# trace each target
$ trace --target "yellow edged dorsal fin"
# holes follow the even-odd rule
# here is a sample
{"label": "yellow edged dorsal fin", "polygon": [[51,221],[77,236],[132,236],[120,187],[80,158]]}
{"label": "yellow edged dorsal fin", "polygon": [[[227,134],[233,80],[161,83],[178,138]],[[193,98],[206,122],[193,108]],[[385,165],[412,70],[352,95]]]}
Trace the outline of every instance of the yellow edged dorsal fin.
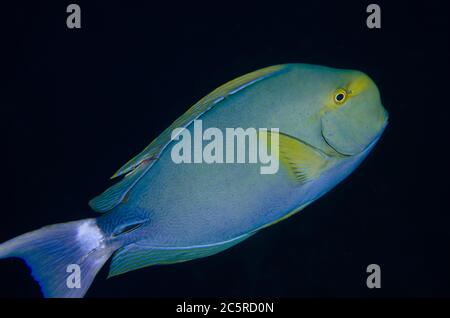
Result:
{"label": "yellow edged dorsal fin", "polygon": [[176,120],[155,139],[139,154],[130,160],[113,175],[112,179],[125,174],[125,178],[89,202],[90,206],[97,212],[107,212],[119,204],[126,196],[129,191],[147,172],[158,158],[161,153],[171,141],[171,137],[172,131],[176,128],[186,127],[196,119],[209,110],[218,104],[228,96],[236,93],[257,82],[286,70],[289,65],[275,65],[255,71],[237,78],[219,87],[203,98],[194,105]]}
{"label": "yellow edged dorsal fin", "polygon": [[234,94],[243,89],[263,79],[273,75],[285,69],[289,65],[275,65],[252,72],[237,78],[219,87],[203,98],[195,104],[176,120],[155,139],[139,154],[130,160],[113,175],[112,178],[117,177],[130,171],[137,167],[144,160],[156,157],[167,145],[171,140],[171,133],[176,128],[186,127],[196,119],[228,96]]}
{"label": "yellow edged dorsal fin", "polygon": [[278,156],[281,165],[295,181],[303,184],[316,178],[324,171],[331,159],[331,158],[321,151],[313,146],[294,137],[282,133],[270,132],[265,133],[260,133],[260,136],[265,142],[273,140],[270,135],[273,134],[277,134],[279,147]]}

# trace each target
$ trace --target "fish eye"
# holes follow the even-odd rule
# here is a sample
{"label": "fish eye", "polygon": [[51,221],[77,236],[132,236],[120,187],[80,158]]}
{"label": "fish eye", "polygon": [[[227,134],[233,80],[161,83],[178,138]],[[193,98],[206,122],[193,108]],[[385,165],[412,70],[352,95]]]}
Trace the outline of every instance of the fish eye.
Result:
{"label": "fish eye", "polygon": [[334,102],[337,104],[342,104],[344,103],[346,99],[348,94],[347,94],[346,90],[342,89],[338,89],[335,94],[334,97]]}

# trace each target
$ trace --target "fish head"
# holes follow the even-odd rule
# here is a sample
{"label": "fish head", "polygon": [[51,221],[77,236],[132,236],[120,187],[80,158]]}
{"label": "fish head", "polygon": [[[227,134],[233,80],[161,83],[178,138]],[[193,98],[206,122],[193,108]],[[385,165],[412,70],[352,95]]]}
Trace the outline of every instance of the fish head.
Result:
{"label": "fish head", "polygon": [[349,156],[353,156],[362,152],[378,140],[387,124],[388,120],[388,114],[381,102],[380,93],[374,81],[362,72],[350,70],[343,70],[335,79],[332,85],[328,86],[320,109],[321,131],[322,136],[326,143],[337,152],[342,155]]}

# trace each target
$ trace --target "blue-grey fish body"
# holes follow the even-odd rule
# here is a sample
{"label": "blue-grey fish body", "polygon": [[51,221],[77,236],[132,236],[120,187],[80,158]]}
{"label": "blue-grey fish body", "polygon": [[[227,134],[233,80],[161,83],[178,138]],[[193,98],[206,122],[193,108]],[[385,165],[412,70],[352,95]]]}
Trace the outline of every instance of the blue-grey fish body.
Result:
{"label": "blue-grey fish body", "polygon": [[[90,202],[92,208],[103,215],[98,218],[56,225],[25,234],[0,245],[0,258],[13,256],[24,258],[33,270],[33,274],[40,283],[45,296],[79,297],[84,295],[96,274],[106,260],[113,254],[110,276],[156,264],[169,264],[207,256],[220,252],[244,240],[260,230],[294,214],[327,192],[352,172],[367,155],[379,138],[387,122],[387,114],[381,103],[378,90],[372,80],[361,72],[302,64],[289,64],[269,67],[243,76],[220,87],[201,100],[170,126],[140,154],[131,160],[114,175],[123,177],[119,182]],[[182,136],[195,136],[200,124],[202,131],[213,128],[225,133],[228,128],[267,128],[268,132],[258,134],[257,141],[264,143],[276,135],[279,145],[277,156],[280,167],[276,173],[261,174],[261,165],[253,163],[179,163],[174,161],[173,154],[181,139],[171,134],[177,128],[184,128]],[[79,265],[87,274],[80,289],[71,289],[66,286],[67,271],[60,259]],[[67,242],[67,250],[55,252],[53,241]],[[43,265],[55,267],[51,283]],[[203,147],[209,142],[200,140]],[[59,253],[65,253],[63,259]]]}

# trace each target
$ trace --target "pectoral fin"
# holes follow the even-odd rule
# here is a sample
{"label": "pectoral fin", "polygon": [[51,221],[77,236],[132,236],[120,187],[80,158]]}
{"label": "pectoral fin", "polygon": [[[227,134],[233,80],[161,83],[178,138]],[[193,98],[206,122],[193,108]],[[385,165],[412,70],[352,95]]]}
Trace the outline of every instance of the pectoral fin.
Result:
{"label": "pectoral fin", "polygon": [[[301,183],[305,183],[312,180],[320,175],[325,169],[330,161],[331,158],[318,149],[294,137],[282,133],[270,132],[265,133],[260,133],[260,137],[270,145],[277,138],[272,138],[271,134],[278,134],[278,146],[279,144],[278,158],[283,168],[287,170],[289,176],[297,182]],[[272,153],[277,153],[276,151],[272,150]]]}

